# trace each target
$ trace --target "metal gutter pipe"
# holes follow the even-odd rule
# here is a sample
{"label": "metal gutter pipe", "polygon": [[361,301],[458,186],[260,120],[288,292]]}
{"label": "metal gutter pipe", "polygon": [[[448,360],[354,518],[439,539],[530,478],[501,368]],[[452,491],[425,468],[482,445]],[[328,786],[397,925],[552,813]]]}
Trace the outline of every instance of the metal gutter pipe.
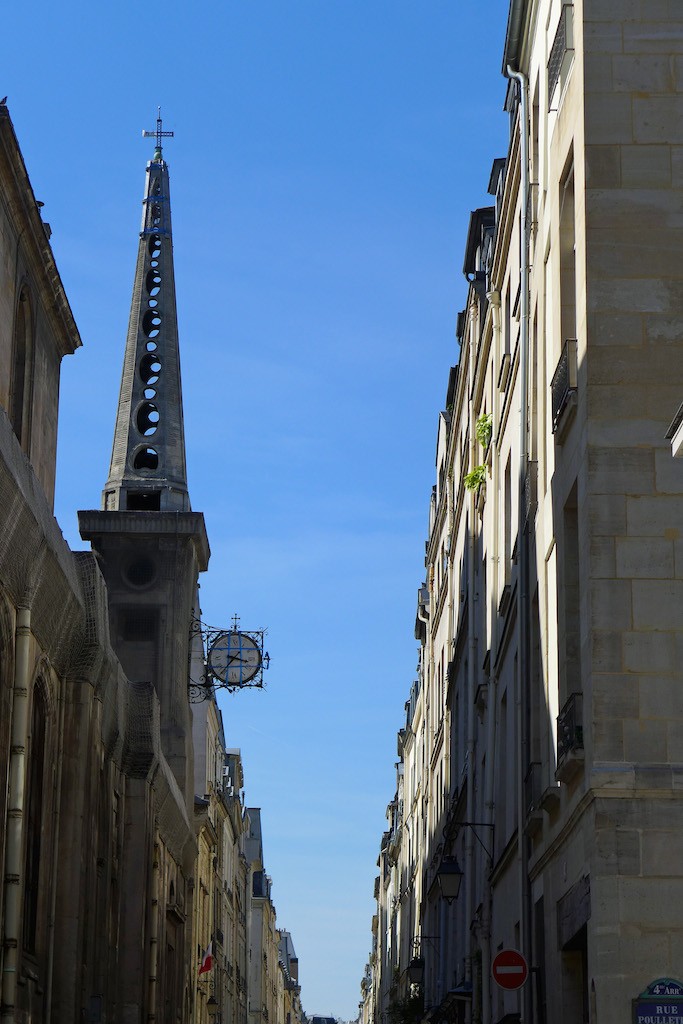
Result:
{"label": "metal gutter pipe", "polygon": [[[486,734],[486,768],[484,798],[484,821],[494,825],[494,794],[497,697],[494,664],[498,641],[498,621],[496,596],[499,588],[499,533],[498,529],[500,498],[498,483],[500,461],[497,437],[492,437],[492,477],[494,484],[492,497],[493,505],[493,527],[491,551],[490,592],[493,596],[491,612],[491,647],[487,705]],[[482,1024],[491,1024],[491,998],[490,989],[491,957],[491,889],[490,874],[493,864],[495,831],[491,829],[491,856],[484,882],[484,900],[481,938],[482,954]],[[495,365],[499,364],[501,329],[501,304],[500,293],[496,290],[486,294],[492,310],[493,346]],[[492,410],[494,430],[498,432],[500,424],[500,391],[495,387]]]}
{"label": "metal gutter pipe", "polygon": [[[516,706],[517,734],[519,739],[517,773],[518,809],[518,870],[519,874],[520,926],[522,952],[529,956],[530,950],[526,837],[524,831],[524,763],[528,762],[526,718],[525,708],[528,702],[528,582],[529,572],[525,525],[525,483],[528,466],[528,376],[529,350],[529,271],[527,222],[530,178],[529,173],[529,136],[528,81],[525,75],[507,65],[507,76],[518,82],[520,93],[520,187],[521,191],[520,236],[520,406],[518,537],[519,580],[518,585],[518,611],[519,663]],[[526,986],[521,991],[522,1011],[520,1024],[530,1020],[529,992]]]}
{"label": "metal gutter pipe", "polygon": [[[474,821],[476,817],[474,806],[474,713],[476,640],[475,589],[476,584],[475,561],[476,492],[471,490],[469,503],[468,544],[468,664],[467,737],[466,741],[467,757],[467,774],[466,795],[467,821]],[[471,925],[473,917],[474,895],[474,836],[472,828],[467,828],[465,840],[466,866],[465,871],[466,896],[467,954],[465,962],[465,982],[472,982],[472,936]],[[469,426],[470,448],[469,457],[470,471],[474,468],[476,457],[476,428],[473,392],[476,364],[475,338],[477,325],[474,303],[470,307],[469,332]],[[466,1020],[470,1021],[472,1017],[472,1006],[469,1000],[466,1007]]]}

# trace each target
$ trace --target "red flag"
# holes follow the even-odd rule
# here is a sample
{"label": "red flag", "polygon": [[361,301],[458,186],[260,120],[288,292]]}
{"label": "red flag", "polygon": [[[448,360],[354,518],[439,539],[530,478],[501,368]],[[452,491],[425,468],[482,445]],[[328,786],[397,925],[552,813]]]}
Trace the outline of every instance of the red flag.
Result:
{"label": "red flag", "polygon": [[202,958],[198,974],[200,977],[203,973],[208,972],[212,969],[213,962],[212,945],[212,940],[211,940]]}

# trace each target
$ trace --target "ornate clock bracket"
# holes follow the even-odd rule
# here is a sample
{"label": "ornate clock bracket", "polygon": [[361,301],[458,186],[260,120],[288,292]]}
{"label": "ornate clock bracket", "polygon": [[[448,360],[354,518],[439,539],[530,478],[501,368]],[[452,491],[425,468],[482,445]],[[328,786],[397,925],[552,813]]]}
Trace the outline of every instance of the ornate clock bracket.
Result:
{"label": "ornate clock bracket", "polygon": [[196,639],[201,638],[202,675],[199,679],[189,678],[188,687],[190,703],[197,703],[214,698],[217,691],[222,690],[233,692],[240,689],[264,687],[263,673],[269,668],[270,654],[263,649],[267,629],[245,630],[240,627],[238,616],[234,614],[230,628],[209,626],[196,617],[192,619],[190,633],[191,663],[196,649]]}

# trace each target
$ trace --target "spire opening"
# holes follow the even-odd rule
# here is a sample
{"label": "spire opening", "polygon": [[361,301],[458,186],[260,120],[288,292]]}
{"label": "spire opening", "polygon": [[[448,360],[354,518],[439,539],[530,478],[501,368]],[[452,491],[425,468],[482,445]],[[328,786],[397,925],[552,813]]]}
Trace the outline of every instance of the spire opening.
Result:
{"label": "spire opening", "polygon": [[150,402],[143,402],[138,409],[136,417],[136,422],[139,433],[144,436],[150,436],[156,432],[159,426],[160,416],[158,408],[156,405]]}
{"label": "spire opening", "polygon": [[138,470],[156,470],[159,465],[159,457],[156,449],[149,447],[145,447],[138,450],[134,459],[134,468]]}
{"label": "spire opening", "polygon": [[159,379],[159,375],[161,368],[161,363],[156,355],[148,354],[141,359],[139,374],[142,380],[146,385],[151,385],[156,383]]}

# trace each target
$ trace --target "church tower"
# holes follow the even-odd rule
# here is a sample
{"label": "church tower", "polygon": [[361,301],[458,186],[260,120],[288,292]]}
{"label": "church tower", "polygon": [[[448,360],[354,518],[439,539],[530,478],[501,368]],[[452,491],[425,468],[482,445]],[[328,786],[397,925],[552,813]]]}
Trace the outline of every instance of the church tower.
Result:
{"label": "church tower", "polygon": [[[93,543],[108,587],[111,642],[131,683],[152,685],[158,698],[162,749],[189,807],[193,806],[191,715],[188,699],[189,641],[199,572],[206,570],[210,551],[203,516],[191,511],[187,484],[168,167],[162,155],[162,139],[172,132],[163,132],[160,116],[155,134],[156,146],[152,160],[147,165],[143,212],[110,467],[99,511],[79,512],[80,535]],[[144,773],[144,750],[130,756],[141,758],[140,771]]]}

